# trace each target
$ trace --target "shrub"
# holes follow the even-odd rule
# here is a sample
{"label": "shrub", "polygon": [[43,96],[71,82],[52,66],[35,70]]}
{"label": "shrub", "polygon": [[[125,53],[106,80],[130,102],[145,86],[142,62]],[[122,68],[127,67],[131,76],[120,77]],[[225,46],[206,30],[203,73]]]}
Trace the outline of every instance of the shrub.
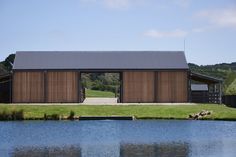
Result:
{"label": "shrub", "polygon": [[4,112],[3,110],[0,114],[0,120],[24,120],[24,111],[23,110],[19,110],[19,111],[14,110],[10,112],[8,112],[4,110]]}
{"label": "shrub", "polygon": [[47,120],[47,115],[48,114],[44,113],[44,120]]}
{"label": "shrub", "polygon": [[52,114],[51,117],[52,120],[59,120],[60,118],[59,114]]}
{"label": "shrub", "polygon": [[74,120],[75,112],[74,111],[70,111],[70,113],[68,117],[68,119],[73,120]]}
{"label": "shrub", "polygon": [[1,112],[0,115],[0,120],[10,120],[10,115],[11,114],[7,113],[5,110]]}
{"label": "shrub", "polygon": [[48,114],[44,113],[44,120],[60,120],[60,115],[58,114],[46,115]]}

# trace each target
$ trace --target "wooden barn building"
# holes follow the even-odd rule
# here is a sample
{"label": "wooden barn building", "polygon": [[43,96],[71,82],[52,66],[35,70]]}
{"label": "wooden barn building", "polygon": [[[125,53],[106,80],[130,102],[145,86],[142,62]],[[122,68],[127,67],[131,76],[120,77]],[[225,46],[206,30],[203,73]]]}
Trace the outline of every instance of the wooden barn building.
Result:
{"label": "wooden barn building", "polygon": [[189,69],[184,52],[180,51],[176,52],[163,51],[57,51],[49,51],[45,52],[35,51],[21,51],[16,53],[16,55],[13,69],[12,98],[12,103],[46,103],[79,102],[83,101],[81,97],[81,73],[90,72],[105,72],[120,73],[120,102],[127,103],[151,103],[155,102],[166,103],[189,102],[190,85],[189,74]]}

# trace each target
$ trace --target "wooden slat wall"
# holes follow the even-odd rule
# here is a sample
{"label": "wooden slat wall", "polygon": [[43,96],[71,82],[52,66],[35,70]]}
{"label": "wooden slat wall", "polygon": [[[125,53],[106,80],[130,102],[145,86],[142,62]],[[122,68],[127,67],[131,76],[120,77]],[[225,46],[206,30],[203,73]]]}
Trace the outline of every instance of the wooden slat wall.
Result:
{"label": "wooden slat wall", "polygon": [[[74,71],[48,71],[44,77],[44,72],[14,72],[13,79],[13,102],[30,102],[34,103],[39,102],[78,102],[79,98],[78,87],[79,73]],[[188,102],[188,92],[187,87],[188,75],[186,71],[170,71],[148,72],[127,71],[123,73],[123,83],[122,81],[123,88],[122,92],[123,98],[123,102]]]}
{"label": "wooden slat wall", "polygon": [[157,93],[156,92],[157,96],[156,95],[157,100],[155,101],[160,102],[168,102],[172,100],[171,88],[172,84],[172,75],[171,77],[172,73],[170,72],[157,72],[156,75],[158,77],[156,85]]}
{"label": "wooden slat wall", "polygon": [[183,71],[170,71],[166,72],[162,71],[164,72],[157,72],[156,76],[158,77],[157,80],[156,86],[157,90],[157,101],[160,102],[176,102],[174,103],[183,102],[187,102],[188,100],[187,81],[188,81],[187,72]]}
{"label": "wooden slat wall", "polygon": [[132,103],[139,102],[154,102],[154,72],[123,72],[123,102],[134,102]]}
{"label": "wooden slat wall", "polygon": [[175,80],[176,87],[175,90],[175,102],[187,102],[188,100],[188,76],[187,72],[183,72],[179,71],[180,72],[175,72],[176,79]]}
{"label": "wooden slat wall", "polygon": [[47,102],[78,102],[78,95],[79,97],[78,88],[78,73],[76,72],[48,72],[47,75]]}
{"label": "wooden slat wall", "polygon": [[34,102],[32,103],[40,102],[44,102],[44,73],[42,72],[14,72],[13,79],[13,102],[18,103],[16,102],[23,103],[27,103]]}

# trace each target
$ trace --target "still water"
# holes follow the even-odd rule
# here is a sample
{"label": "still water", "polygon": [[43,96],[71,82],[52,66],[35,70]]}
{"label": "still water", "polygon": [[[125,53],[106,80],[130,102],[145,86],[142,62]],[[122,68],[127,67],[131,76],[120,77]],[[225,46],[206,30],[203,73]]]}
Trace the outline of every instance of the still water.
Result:
{"label": "still water", "polygon": [[0,157],[160,157],[227,157],[236,157],[236,122],[216,121],[198,121],[156,120],[139,120],[137,121],[34,121],[12,122],[0,122]]}

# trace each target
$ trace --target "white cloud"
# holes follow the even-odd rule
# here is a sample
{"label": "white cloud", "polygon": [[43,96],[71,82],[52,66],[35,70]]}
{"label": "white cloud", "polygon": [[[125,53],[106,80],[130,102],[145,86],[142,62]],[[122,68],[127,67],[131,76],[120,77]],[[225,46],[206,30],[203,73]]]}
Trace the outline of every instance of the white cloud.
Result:
{"label": "white cloud", "polygon": [[191,30],[191,32],[196,33],[200,33],[208,31],[213,29],[215,27],[211,25],[207,25],[209,26],[200,27],[196,27]]}
{"label": "white cloud", "polygon": [[200,33],[206,31],[206,29],[202,28],[195,28],[191,30],[193,31],[191,32]]}
{"label": "white cloud", "polygon": [[162,31],[151,29],[153,30],[149,30],[144,33],[145,36],[156,38],[179,38],[187,36],[188,32],[183,30],[178,29],[171,31]]}
{"label": "white cloud", "polygon": [[211,24],[220,27],[227,27],[236,28],[236,7],[234,8],[220,9],[216,10],[212,10],[202,11],[197,14],[197,16],[206,20]]}

